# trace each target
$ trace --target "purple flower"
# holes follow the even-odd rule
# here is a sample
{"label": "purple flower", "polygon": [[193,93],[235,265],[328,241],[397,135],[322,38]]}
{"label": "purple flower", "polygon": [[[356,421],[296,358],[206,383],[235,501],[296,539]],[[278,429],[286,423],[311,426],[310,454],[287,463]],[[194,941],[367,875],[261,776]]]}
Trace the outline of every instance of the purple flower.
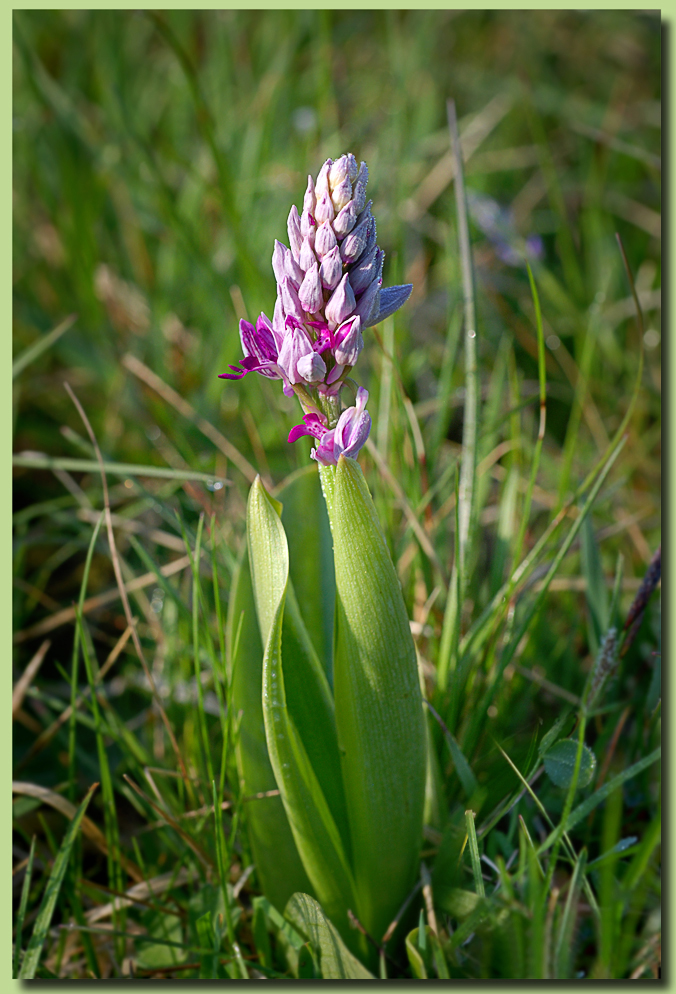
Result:
{"label": "purple flower", "polygon": [[219,374],[219,378],[237,379],[241,378],[249,372],[256,371],[271,379],[278,379],[283,378],[277,365],[278,353],[272,324],[264,313],[260,314],[255,327],[249,322],[244,319],[240,320],[240,337],[245,359],[240,362],[239,366],[229,366],[233,373]]}
{"label": "purple flower", "polygon": [[287,440],[292,443],[302,436],[311,436],[318,440],[319,444],[311,454],[314,459],[324,465],[336,465],[341,454],[351,458],[355,458],[367,440],[371,426],[371,417],[365,409],[369,394],[362,386],[357,390],[356,405],[345,410],[341,415],[335,428],[328,430],[325,416],[312,413],[303,416],[304,424],[293,427]]}
{"label": "purple flower", "polygon": [[363,338],[361,330],[361,320],[359,316],[353,316],[344,322],[336,329],[334,354],[337,364],[354,366],[363,347]]}
{"label": "purple flower", "polygon": [[287,222],[289,247],[276,240],[271,262],[278,289],[272,322],[262,313],[255,326],[245,321],[240,322],[243,359],[220,376],[236,380],[254,370],[271,379],[282,379],[285,394],[297,393],[307,413],[290,440],[309,433],[318,440],[313,458],[334,465],[342,452],[353,457],[363,445],[370,428],[370,418],[365,409],[367,393],[360,387],[355,406],[340,414],[340,395],[348,374],[355,365],[364,346],[363,329],[378,323],[404,304],[412,291],[411,285],[382,288],[384,252],[377,245],[376,223],[366,196],[368,169],[350,153],[325,161],[315,180],[309,175],[300,214],[295,204],[290,211]]}

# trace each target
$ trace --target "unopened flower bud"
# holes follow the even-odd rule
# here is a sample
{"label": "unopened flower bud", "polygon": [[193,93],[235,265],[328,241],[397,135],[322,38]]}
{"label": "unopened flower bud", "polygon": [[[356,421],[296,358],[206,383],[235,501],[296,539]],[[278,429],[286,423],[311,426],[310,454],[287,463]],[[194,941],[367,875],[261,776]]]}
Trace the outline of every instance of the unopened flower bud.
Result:
{"label": "unopened flower bud", "polygon": [[281,285],[282,291],[282,301],[286,317],[292,317],[302,323],[305,317],[299,299],[298,294],[292,281],[288,277],[284,277]]}
{"label": "unopened flower bud", "polygon": [[335,327],[343,321],[346,317],[352,313],[355,307],[355,297],[349,282],[347,273],[345,274],[327,304],[325,311],[327,322]]}
{"label": "unopened flower bud", "polygon": [[291,251],[295,260],[298,261],[302,242],[302,237],[300,227],[300,218],[296,206],[293,205],[288,216],[287,227]]}
{"label": "unopened flower bud", "polygon": [[357,224],[355,228],[346,236],[341,244],[341,256],[344,262],[349,264],[359,259],[366,247],[373,232],[372,240],[375,244],[375,221],[370,213],[370,203],[368,209],[362,213],[362,218]]}
{"label": "unopened flower bud", "polygon": [[339,212],[336,216],[333,222],[333,229],[339,238],[343,237],[355,227],[358,213],[355,200],[351,199]]}
{"label": "unopened flower bud", "polygon": [[315,241],[315,251],[320,260],[337,246],[337,240],[333,229],[329,221],[324,221],[317,230]]}
{"label": "unopened flower bud", "polygon": [[336,328],[335,337],[337,343],[334,353],[337,364],[354,366],[363,348],[363,338],[361,328],[361,320],[359,316],[353,316]]}
{"label": "unopened flower bud", "polygon": [[365,254],[354,264],[350,267],[349,272],[350,282],[353,288],[355,295],[362,293],[377,275],[377,247],[374,245],[371,251]]}
{"label": "unopened flower bud", "polygon": [[316,199],[314,182],[312,176],[309,174],[307,188],[304,196],[303,205],[303,209],[311,214],[313,213],[316,205]]}
{"label": "unopened flower bud", "polygon": [[293,256],[292,252],[282,243],[276,240],[272,260],[273,269],[278,285],[283,280],[284,276],[289,276],[298,287],[302,281],[303,275],[303,271]]}
{"label": "unopened flower bud", "polygon": [[320,271],[320,277],[322,284],[326,289],[333,290],[338,284],[343,274],[343,269],[339,246],[337,244],[322,260]]}
{"label": "unopened flower bud", "polygon": [[301,276],[301,282],[303,277],[302,274],[306,272],[317,261],[312,247],[314,239],[313,233],[311,231],[303,240],[300,253],[299,262],[299,267],[302,271]]}
{"label": "unopened flower bud", "polygon": [[365,162],[362,161],[357,179],[353,191],[353,196],[356,202],[358,212],[363,210],[366,199],[366,187],[368,180],[368,169]]}
{"label": "unopened flower bud", "polygon": [[304,210],[300,218],[300,231],[301,239],[308,236],[316,227],[316,221],[313,215],[308,210]]}
{"label": "unopened flower bud", "polygon": [[315,194],[317,202],[318,202],[322,195],[330,192],[328,178],[329,172],[333,163],[331,159],[327,159],[319,172],[315,186]]}
{"label": "unopened flower bud", "polygon": [[300,304],[307,313],[315,313],[319,311],[323,304],[323,296],[318,264],[315,261],[309,268],[304,278],[298,294]]}
{"label": "unopened flower bud", "polygon": [[335,216],[335,212],[330,195],[327,191],[319,197],[315,210],[315,217],[318,224],[320,224],[326,221],[332,222]]}
{"label": "unopened flower bud", "polygon": [[299,359],[296,366],[298,373],[307,381],[311,383],[319,382],[323,380],[326,374],[326,365],[321,356],[317,352],[313,351]]}
{"label": "unopened flower bud", "polygon": [[362,326],[365,327],[374,312],[374,309],[378,307],[378,298],[380,290],[380,280],[376,277],[364,292],[358,302],[355,309],[355,313],[359,315],[361,319]]}
{"label": "unopened flower bud", "polygon": [[328,173],[328,178],[329,188],[332,194],[336,187],[343,183],[348,178],[349,168],[348,159],[347,155],[341,155],[338,159],[333,162]]}
{"label": "unopened flower bud", "polygon": [[347,176],[343,182],[334,188],[331,194],[331,199],[336,212],[340,210],[349,203],[352,198],[352,186]]}
{"label": "unopened flower bud", "polygon": [[351,183],[354,183],[358,175],[359,169],[355,156],[351,153],[347,153],[346,158],[348,162],[348,176]]}

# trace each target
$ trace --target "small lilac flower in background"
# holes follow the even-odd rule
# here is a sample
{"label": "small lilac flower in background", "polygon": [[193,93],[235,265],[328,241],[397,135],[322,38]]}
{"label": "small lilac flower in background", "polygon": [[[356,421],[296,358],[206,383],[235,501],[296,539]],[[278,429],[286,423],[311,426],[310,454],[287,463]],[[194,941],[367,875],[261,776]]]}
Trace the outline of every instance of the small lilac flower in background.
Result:
{"label": "small lilac flower in background", "polygon": [[493,246],[497,257],[508,266],[517,267],[525,265],[525,256],[541,260],[545,248],[539,235],[533,233],[524,240],[517,232],[512,211],[502,206],[492,198],[475,192],[471,192],[467,194],[470,213],[474,221]]}
{"label": "small lilac flower in background", "polygon": [[371,200],[366,203],[367,166],[349,153],[324,163],[315,181],[309,175],[301,215],[294,204],[288,216],[287,227],[290,248],[276,240],[271,262],[278,289],[272,322],[262,313],[254,325],[240,320],[240,334],[244,358],[220,377],[237,380],[251,371],[282,382],[286,395],[296,394],[304,411],[303,423],[290,432],[289,443],[307,434],[318,442],[311,456],[325,465],[336,464],[341,453],[354,459],[368,437],[372,420],[365,408],[369,393],[362,387],[357,388],[356,404],[341,413],[341,391],[364,346],[363,331],[391,315],[409,299],[412,285],[382,288],[384,253],[378,246]]}

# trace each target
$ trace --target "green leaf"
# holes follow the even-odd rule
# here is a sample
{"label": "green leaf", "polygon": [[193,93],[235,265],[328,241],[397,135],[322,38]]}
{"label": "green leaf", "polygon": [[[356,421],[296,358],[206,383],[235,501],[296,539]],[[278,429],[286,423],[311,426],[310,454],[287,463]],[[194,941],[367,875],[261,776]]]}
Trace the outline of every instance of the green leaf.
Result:
{"label": "green leaf", "polygon": [[288,598],[289,610],[285,619],[288,584],[288,547],[280,516],[280,505],[268,496],[259,478],[250,490],[247,512],[247,531],[253,588],[261,634],[264,642],[262,703],[267,744],[272,768],[303,865],[319,899],[348,941],[358,945],[357,937],[348,930],[347,909],[355,907],[353,882],[346,847],[339,825],[347,825],[332,702],[326,677],[314,653],[291,591]]}
{"label": "green leaf", "polygon": [[93,784],[75,813],[69,826],[53,865],[45,890],[32,934],[19,973],[18,980],[29,980],[35,977],[42,949],[49,930],[56,904],[69,861],[71,850],[90,800],[98,784]]}
{"label": "green leaf", "polygon": [[[539,757],[543,757],[544,755],[556,741],[570,717],[571,713],[571,709],[565,709],[563,713],[559,717],[548,731],[543,737],[538,747]],[[528,763],[525,768],[528,769]]]}
{"label": "green leaf", "polygon": [[321,489],[317,465],[313,464],[300,470],[292,476],[278,495],[283,505],[282,520],[290,552],[289,572],[305,626],[329,680],[332,684],[333,629],[335,606],[335,581],[332,542],[328,517]]}
{"label": "green leaf", "polygon": [[422,933],[418,926],[406,935],[405,946],[410,966],[414,977],[419,980],[427,980],[432,966],[432,952],[429,926],[424,926]]}
{"label": "green leaf", "polygon": [[[543,759],[546,773],[556,786],[566,788],[570,785],[575,768],[578,745],[577,741],[573,739],[565,739],[557,743],[544,754]],[[593,752],[587,746],[583,745],[577,785],[578,789],[585,787],[591,782],[596,768],[596,758]]]}
{"label": "green leaf", "polygon": [[365,481],[358,462],[341,456],[337,467],[319,468],[333,535],[337,595],[334,670],[335,711],[352,843],[358,919],[378,942],[416,881],[422,832],[426,760],[424,719],[414,646],[400,585]]}
{"label": "green leaf", "polygon": [[[246,796],[251,796],[277,790],[277,785],[267,749],[262,704],[262,684],[263,650],[256,613],[247,551],[234,578],[227,624],[232,686],[232,706],[235,714],[242,713],[236,750],[238,772]],[[268,796],[251,800],[244,806],[256,871],[261,888],[273,905],[283,907],[295,890],[311,890],[312,886],[303,867],[280,796]]]}
{"label": "green leaf", "polygon": [[290,898],[285,910],[285,917],[309,942],[318,958],[322,979],[353,980],[375,979],[371,973],[352,955],[343,942],[339,933],[332,923],[324,914],[319,904],[307,894],[297,893]]}
{"label": "green leaf", "polygon": [[[564,827],[564,831],[568,832],[625,782],[646,769],[661,757],[661,748],[657,748],[647,756],[637,762],[614,777],[606,783],[571,812]],[[537,849],[539,855],[551,846],[557,834],[555,829]]]}

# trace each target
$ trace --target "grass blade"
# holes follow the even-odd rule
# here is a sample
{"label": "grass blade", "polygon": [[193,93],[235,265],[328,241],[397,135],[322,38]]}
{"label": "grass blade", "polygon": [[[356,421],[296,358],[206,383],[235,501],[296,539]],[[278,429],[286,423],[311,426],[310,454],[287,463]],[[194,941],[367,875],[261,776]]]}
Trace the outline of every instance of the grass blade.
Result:
{"label": "grass blade", "polygon": [[15,947],[13,965],[13,979],[17,978],[19,967],[23,924],[26,912],[31,883],[36,839],[35,834],[32,838],[25,875],[23,883],[19,907],[16,920]]}
{"label": "grass blade", "polygon": [[[228,485],[230,481],[213,475],[186,470],[128,463],[104,462],[103,467],[106,473],[123,477],[147,477],[167,479],[199,481],[210,484],[216,482]],[[12,456],[13,466],[28,468],[63,470],[87,473],[100,471],[101,467],[97,461],[67,457],[52,457],[38,453],[20,453]]]}
{"label": "grass blade", "polygon": [[68,828],[56,858],[46,887],[30,941],[19,972],[19,980],[29,980],[35,977],[44,943],[48,933],[60,890],[66,871],[72,847],[78,832],[81,822],[94,791],[99,784],[93,784],[77,810]]}
{"label": "grass blade", "polygon": [[59,323],[53,330],[46,335],[39,337],[37,341],[24,350],[14,361],[12,367],[12,379],[14,380],[27,366],[38,358],[48,349],[73,325],[78,315],[72,314]]}

